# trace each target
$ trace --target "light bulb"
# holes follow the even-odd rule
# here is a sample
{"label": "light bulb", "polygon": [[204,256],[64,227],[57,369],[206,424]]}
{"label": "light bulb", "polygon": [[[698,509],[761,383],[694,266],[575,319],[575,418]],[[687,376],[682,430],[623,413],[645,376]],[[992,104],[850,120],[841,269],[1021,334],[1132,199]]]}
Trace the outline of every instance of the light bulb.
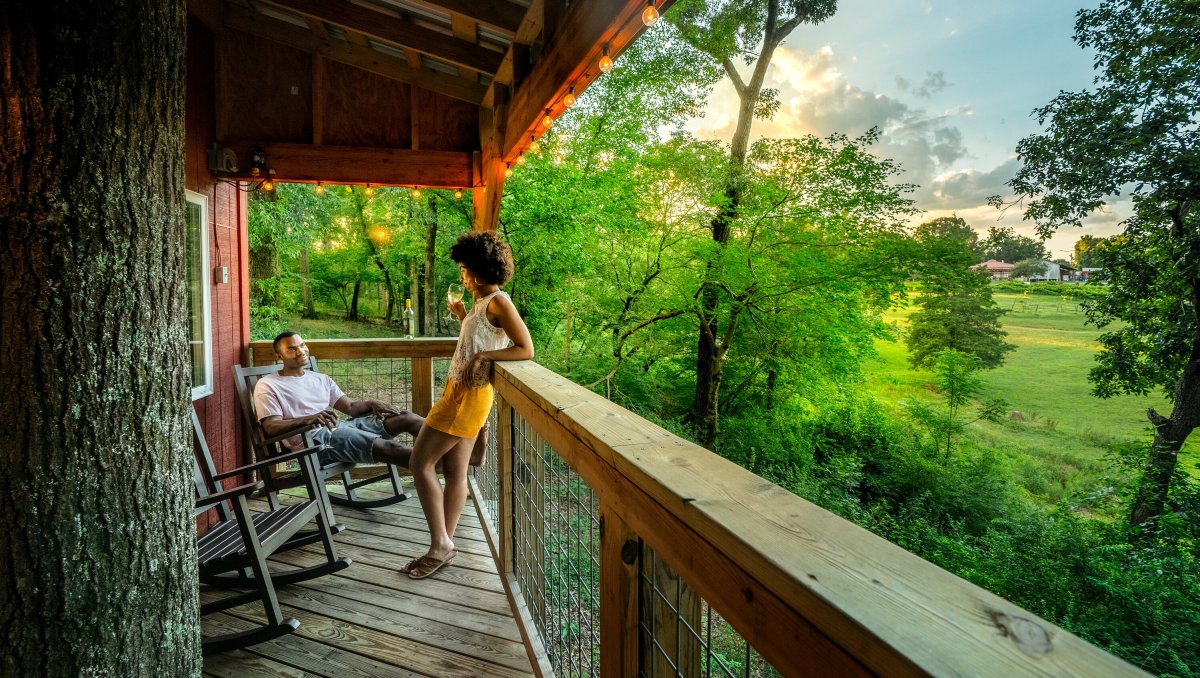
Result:
{"label": "light bulb", "polygon": [[570,108],[575,102],[574,87],[570,87],[568,92],[563,99],[564,105],[566,108]]}
{"label": "light bulb", "polygon": [[453,194],[456,199],[461,199],[463,196],[463,190],[461,189],[456,189]]}
{"label": "light bulb", "polygon": [[653,25],[660,17],[659,13],[655,7],[653,0],[647,0],[647,6],[641,15],[644,25],[648,27]]}
{"label": "light bulb", "polygon": [[510,178],[513,174],[513,172],[510,166],[506,165],[506,168],[504,174],[505,178]]}
{"label": "light bulb", "polygon": [[539,152],[540,148],[539,144],[535,138],[531,136],[531,142],[528,148],[529,152],[533,152],[534,153]]}
{"label": "light bulb", "polygon": [[517,161],[516,161],[518,165],[522,165],[526,164],[526,160],[523,155],[519,155]]}
{"label": "light bulb", "polygon": [[325,191],[325,188],[322,182],[318,181],[315,188],[315,193],[319,195],[323,195]]}
{"label": "light bulb", "polygon": [[375,191],[374,187],[368,183],[364,190],[365,195],[369,197],[374,195]]}
{"label": "light bulb", "polygon": [[543,126],[548,128],[552,125],[553,121],[551,114],[550,109],[546,109],[544,117],[542,121]]}
{"label": "light bulb", "polygon": [[262,188],[265,190],[270,191],[274,190],[274,183],[269,179],[267,179],[262,182]]}
{"label": "light bulb", "polygon": [[421,190],[417,187],[413,187],[411,193],[412,196],[415,200],[415,198],[419,198],[421,195]]}
{"label": "light bulb", "polygon": [[604,73],[609,73],[613,67],[613,61],[609,54],[609,50],[608,47],[604,47],[601,57],[598,64],[599,69]]}

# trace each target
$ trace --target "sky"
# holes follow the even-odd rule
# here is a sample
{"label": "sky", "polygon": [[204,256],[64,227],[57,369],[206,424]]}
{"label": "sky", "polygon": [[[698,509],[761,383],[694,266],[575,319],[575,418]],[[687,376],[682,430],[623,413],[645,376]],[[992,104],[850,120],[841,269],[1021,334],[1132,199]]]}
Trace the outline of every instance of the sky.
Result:
{"label": "sky", "polygon": [[[1011,226],[1021,234],[1036,237],[1019,206],[1002,212],[985,204],[989,195],[1011,196],[1006,184],[1019,166],[1014,149],[1021,138],[1042,131],[1032,113],[1062,90],[1075,91],[1092,88],[1092,55],[1072,42],[1076,10],[1097,5],[1099,0],[839,0],[837,15],[819,25],[798,27],[775,54],[765,85],[780,90],[781,108],[771,120],[755,120],[751,136],[785,137],[840,132],[856,136],[877,125],[884,132],[875,154],[897,160],[905,170],[898,180],[921,185],[912,196],[924,212],[914,223],[957,213],[983,235],[991,226]],[[699,138],[729,140],[736,120],[736,95],[726,79],[715,90],[704,115],[686,125]],[[1130,212],[1128,202],[1116,201],[1107,211],[1091,216],[1082,228],[1063,229],[1046,242],[1052,257],[1070,258],[1074,243],[1083,235],[1112,235]]]}

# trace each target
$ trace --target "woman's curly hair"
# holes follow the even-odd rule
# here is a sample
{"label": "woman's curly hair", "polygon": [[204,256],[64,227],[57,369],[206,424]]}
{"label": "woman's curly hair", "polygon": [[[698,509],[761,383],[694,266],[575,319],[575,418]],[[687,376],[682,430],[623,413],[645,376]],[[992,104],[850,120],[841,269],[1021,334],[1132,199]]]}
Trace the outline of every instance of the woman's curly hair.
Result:
{"label": "woman's curly hair", "polygon": [[506,243],[492,231],[471,231],[460,236],[449,252],[452,260],[463,266],[478,280],[486,284],[505,285],[513,275],[514,267],[511,251]]}

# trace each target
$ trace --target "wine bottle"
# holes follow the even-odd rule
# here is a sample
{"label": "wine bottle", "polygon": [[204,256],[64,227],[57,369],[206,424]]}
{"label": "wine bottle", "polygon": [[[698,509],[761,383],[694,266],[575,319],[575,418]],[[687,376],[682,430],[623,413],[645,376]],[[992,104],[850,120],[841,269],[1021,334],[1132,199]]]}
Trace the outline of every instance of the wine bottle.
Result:
{"label": "wine bottle", "polygon": [[405,334],[404,339],[413,339],[415,326],[415,314],[412,308],[412,303],[411,298],[406,298],[406,306],[403,312],[403,325]]}

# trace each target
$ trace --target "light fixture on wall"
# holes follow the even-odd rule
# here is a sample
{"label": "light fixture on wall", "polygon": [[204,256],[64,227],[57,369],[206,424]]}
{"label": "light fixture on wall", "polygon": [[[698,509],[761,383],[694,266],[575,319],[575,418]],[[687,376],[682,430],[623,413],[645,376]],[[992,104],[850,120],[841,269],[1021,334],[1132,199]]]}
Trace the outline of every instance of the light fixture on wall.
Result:
{"label": "light fixture on wall", "polygon": [[604,73],[609,73],[613,67],[613,61],[610,55],[608,45],[602,48],[602,55],[599,60],[598,65],[599,69]]}
{"label": "light fixture on wall", "polygon": [[641,16],[643,24],[648,27],[654,25],[660,17],[660,15],[654,4],[654,0],[647,0],[647,6],[644,10]]}

